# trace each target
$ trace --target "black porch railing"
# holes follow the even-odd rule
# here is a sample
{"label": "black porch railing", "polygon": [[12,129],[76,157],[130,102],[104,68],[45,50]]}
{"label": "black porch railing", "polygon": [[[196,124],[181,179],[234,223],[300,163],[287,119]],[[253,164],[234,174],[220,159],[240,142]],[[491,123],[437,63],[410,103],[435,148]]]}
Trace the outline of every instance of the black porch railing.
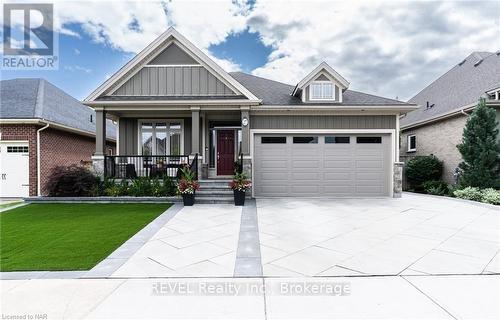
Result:
{"label": "black porch railing", "polygon": [[240,153],[238,159],[238,161],[236,163],[236,173],[241,174],[243,171],[243,153]]}
{"label": "black porch railing", "polygon": [[197,180],[198,162],[198,157],[197,153],[192,162],[190,164],[188,155],[131,155],[105,156],[104,167],[104,177],[112,179],[133,179],[139,177],[161,178],[165,176],[168,176],[172,178],[180,178],[181,173],[180,169],[188,165],[195,173],[195,177]]}

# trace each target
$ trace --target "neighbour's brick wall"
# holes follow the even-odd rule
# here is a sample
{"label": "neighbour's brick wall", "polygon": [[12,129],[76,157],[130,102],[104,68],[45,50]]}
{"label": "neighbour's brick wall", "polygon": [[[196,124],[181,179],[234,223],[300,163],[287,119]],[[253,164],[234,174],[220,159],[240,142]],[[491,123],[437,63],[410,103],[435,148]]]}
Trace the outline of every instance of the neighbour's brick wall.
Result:
{"label": "neighbour's brick wall", "polygon": [[41,181],[42,195],[47,195],[47,182],[54,168],[58,166],[84,165],[90,162],[92,155],[95,151],[95,139],[92,137],[88,137],[67,132],[48,128],[41,132],[40,142],[41,156]]}
{"label": "neighbour's brick wall", "polygon": [[[55,129],[49,128],[41,132],[40,136],[41,160],[41,177],[42,195],[46,195],[46,184],[53,168],[59,166],[80,165],[91,166],[91,158],[95,150],[95,138],[72,133]],[[36,132],[42,126],[32,125],[17,124],[13,125],[0,125],[1,140],[20,140],[29,142],[29,192],[30,196],[37,196],[37,136]],[[108,142],[107,150],[111,149],[113,154],[115,154],[115,145]]]}
{"label": "neighbour's brick wall", "polygon": [[[453,175],[455,169],[462,160],[459,152],[456,147],[461,141],[463,131],[467,118],[464,114],[455,117],[420,127],[402,131],[400,152],[401,160],[405,162],[415,156],[420,155],[428,155],[433,154],[443,161],[443,180],[450,184],[455,182]],[[416,152],[407,152],[407,137],[412,134],[416,134]]]}
{"label": "neighbour's brick wall", "polygon": [[37,196],[37,169],[36,132],[38,128],[36,125],[20,124],[0,124],[0,130],[1,140],[5,140],[28,141],[29,145],[29,196]]}

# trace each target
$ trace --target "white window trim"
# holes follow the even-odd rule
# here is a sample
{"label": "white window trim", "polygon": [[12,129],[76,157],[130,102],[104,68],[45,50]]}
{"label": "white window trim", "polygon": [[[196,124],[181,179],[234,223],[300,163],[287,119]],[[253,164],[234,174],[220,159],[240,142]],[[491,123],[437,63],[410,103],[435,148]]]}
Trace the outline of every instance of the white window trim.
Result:
{"label": "white window trim", "polygon": [[185,128],[184,123],[184,119],[139,119],[138,122],[138,135],[137,140],[138,138],[138,144],[137,142],[138,147],[137,151],[138,155],[142,155],[142,123],[153,122],[163,122],[167,123],[167,127],[169,127],[169,124],[174,122],[175,123],[180,123],[181,125],[181,146],[180,155],[184,155],[184,132]]}
{"label": "white window trim", "polygon": [[[416,150],[416,135],[414,134],[412,134],[407,136],[407,152],[415,152]],[[411,148],[411,138],[414,137],[415,139],[415,148]]]}
{"label": "white window trim", "polygon": [[[321,80],[315,80],[317,81],[312,81],[309,85],[309,100],[312,101],[336,101],[335,99],[335,95],[336,87],[335,83],[331,81]],[[313,90],[312,88],[314,84],[322,84],[321,91],[323,91],[323,85],[326,84],[331,84],[332,86],[332,95],[331,97],[323,98],[313,98]]]}

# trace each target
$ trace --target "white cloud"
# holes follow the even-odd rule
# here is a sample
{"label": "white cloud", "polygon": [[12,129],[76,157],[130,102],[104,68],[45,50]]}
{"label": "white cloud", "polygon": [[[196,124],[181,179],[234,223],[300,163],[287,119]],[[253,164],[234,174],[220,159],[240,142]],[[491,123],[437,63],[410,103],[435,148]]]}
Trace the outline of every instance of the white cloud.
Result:
{"label": "white cloud", "polygon": [[91,69],[87,68],[77,65],[73,65],[71,66],[64,66],[64,69],[68,71],[73,72],[77,71],[87,73],[85,74],[89,74],[93,71]]}
{"label": "white cloud", "polygon": [[174,26],[191,41],[224,67],[231,71],[240,69],[239,65],[229,60],[215,58],[207,50],[210,45],[223,42],[230,33],[242,31],[245,27],[247,6],[244,2],[237,2],[229,0],[211,2],[206,1],[57,1],[54,6],[56,29],[69,35],[76,32],[68,28],[69,24],[79,24],[84,32],[95,41],[125,52],[137,53],[143,49],[170,26]]}
{"label": "white cloud", "polygon": [[265,44],[272,45],[274,49],[267,64],[255,70],[254,74],[291,83],[295,83],[322,61],[326,61],[351,82],[351,88],[391,97],[408,98],[473,51],[498,51],[499,23],[500,2],[369,2],[290,1],[286,5],[286,10],[280,1],[257,1],[248,21],[252,31],[259,31]]}
{"label": "white cloud", "polygon": [[246,0],[186,1],[173,0],[153,1],[56,1],[54,5],[56,27],[59,32],[75,36],[79,36],[71,25],[76,24],[95,41],[128,53],[137,53],[172,25],[229,72],[241,69],[236,56],[232,60],[215,58],[208,50],[210,45],[221,43],[232,33],[238,33],[249,27],[251,31],[259,32],[263,42],[273,48],[267,63],[252,73],[293,84],[324,60],[351,82],[351,89],[392,97],[408,98],[473,51],[495,51],[499,49],[497,41],[500,36],[500,1],[446,2],[349,1],[343,2],[321,1],[271,1],[257,0],[251,10]]}

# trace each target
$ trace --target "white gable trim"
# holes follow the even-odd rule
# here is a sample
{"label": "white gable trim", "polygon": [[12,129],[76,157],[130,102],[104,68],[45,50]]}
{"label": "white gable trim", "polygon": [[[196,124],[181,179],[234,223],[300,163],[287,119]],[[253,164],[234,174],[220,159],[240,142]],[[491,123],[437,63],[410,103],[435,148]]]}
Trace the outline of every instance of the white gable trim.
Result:
{"label": "white gable trim", "polygon": [[339,85],[340,89],[347,89],[349,86],[349,82],[344,78],[325,62],[323,62],[319,65],[297,84],[292,94],[295,95],[299,89],[302,89],[322,72],[329,78],[334,78]]}
{"label": "white gable trim", "polygon": [[[94,101],[112,88],[116,90],[140,70],[142,66],[146,64],[156,57],[155,52],[160,52],[169,46],[170,44],[174,43],[191,55],[197,61],[204,66],[226,85],[233,90],[244,95],[251,101],[260,102],[260,100],[241,84],[234,79],[224,70],[199,49],[190,42],[173,28],[171,27],[162,34],[107,80],[89,95],[84,101],[87,102]],[[135,68],[135,72],[129,72]],[[168,41],[171,37],[172,41]]]}

